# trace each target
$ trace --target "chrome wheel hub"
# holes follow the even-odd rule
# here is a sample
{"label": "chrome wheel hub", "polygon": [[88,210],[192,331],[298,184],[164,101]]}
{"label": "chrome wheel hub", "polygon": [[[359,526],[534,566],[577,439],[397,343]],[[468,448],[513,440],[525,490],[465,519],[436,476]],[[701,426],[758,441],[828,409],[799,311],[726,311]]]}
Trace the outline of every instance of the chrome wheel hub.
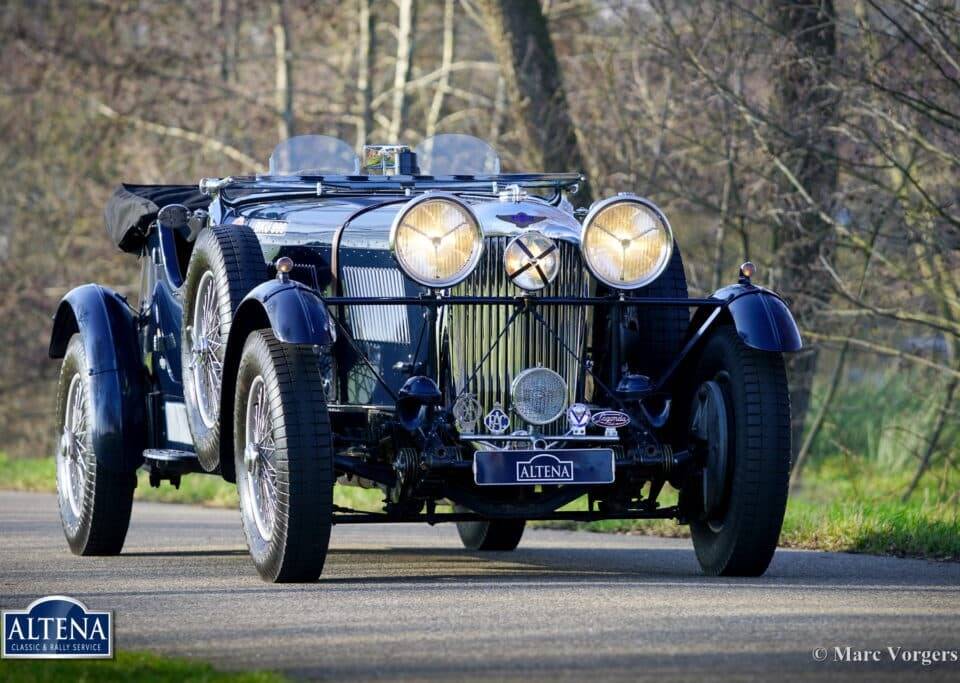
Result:
{"label": "chrome wheel hub", "polygon": [[213,428],[219,415],[219,410],[222,370],[222,362],[219,355],[222,345],[219,306],[215,280],[212,271],[207,271],[202,276],[198,287],[192,324],[192,342],[190,367],[193,374],[196,398],[201,419],[208,428]]}
{"label": "chrome wheel hub", "polygon": [[245,418],[245,443],[243,453],[244,470],[242,477],[244,508],[243,512],[255,525],[258,532],[265,541],[269,541],[272,536],[276,517],[277,501],[277,474],[275,457],[276,451],[265,383],[262,376],[257,376],[252,383],[248,397]]}
{"label": "chrome wheel hub", "polygon": [[68,504],[73,516],[78,518],[81,513],[83,497],[86,481],[86,465],[88,452],[87,443],[88,422],[87,417],[87,400],[85,388],[80,373],[73,375],[68,389],[63,420],[63,430],[59,443],[57,458],[57,470],[58,488],[61,496]]}

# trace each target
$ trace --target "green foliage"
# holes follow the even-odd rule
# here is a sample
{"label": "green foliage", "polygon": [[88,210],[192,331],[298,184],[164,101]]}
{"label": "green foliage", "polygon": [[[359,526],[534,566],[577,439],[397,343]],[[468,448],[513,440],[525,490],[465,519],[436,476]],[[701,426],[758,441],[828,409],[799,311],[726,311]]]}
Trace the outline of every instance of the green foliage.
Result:
{"label": "green foliage", "polygon": [[142,681],[180,683],[279,683],[288,679],[277,674],[265,672],[223,672],[215,670],[210,665],[177,658],[168,658],[145,653],[119,652],[114,660],[0,660],[0,679],[12,683],[56,683],[69,680],[78,683],[91,683],[103,681],[112,681],[138,683]]}
{"label": "green foliage", "polygon": [[[813,459],[827,459],[837,454],[838,450],[858,455],[892,469],[899,469],[909,466],[912,455],[922,448],[925,435],[935,418],[940,403],[930,400],[931,393],[918,393],[915,387],[926,379],[902,372],[867,369],[858,372],[841,385],[832,403],[822,430],[812,452]],[[818,408],[823,395],[815,392],[813,414]]]}
{"label": "green foliage", "polygon": [[[164,481],[159,488],[150,487],[146,472],[140,471],[135,496],[137,500],[161,502],[199,504],[220,507],[235,507],[238,503],[236,487],[224,481],[217,476],[192,475],[183,477],[179,490]],[[27,491],[56,492],[56,474],[54,458],[12,458],[0,452],[0,486],[10,489]]]}
{"label": "green foliage", "polygon": [[[176,489],[166,481],[158,488],[151,487],[145,472],[141,471],[138,478],[138,486],[135,493],[135,500],[171,503],[196,504],[214,507],[234,508],[238,506],[236,486],[222,480],[219,476],[195,474],[183,477],[180,488]],[[54,458],[12,458],[0,452],[0,488],[25,491],[56,492],[56,478]],[[379,491],[349,487],[337,486],[335,490],[335,503],[341,506],[364,510],[377,511],[382,508],[382,495]]]}

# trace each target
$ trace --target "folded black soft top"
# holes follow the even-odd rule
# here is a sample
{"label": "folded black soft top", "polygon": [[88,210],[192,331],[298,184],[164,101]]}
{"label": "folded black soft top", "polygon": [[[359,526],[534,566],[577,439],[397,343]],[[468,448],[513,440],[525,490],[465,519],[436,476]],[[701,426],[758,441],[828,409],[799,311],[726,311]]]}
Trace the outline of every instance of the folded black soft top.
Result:
{"label": "folded black soft top", "polygon": [[190,209],[207,208],[211,198],[200,193],[196,185],[143,185],[123,184],[115,190],[107,204],[104,213],[106,229],[113,242],[122,250],[129,253],[139,253],[144,243],[149,226],[156,217],[160,209],[169,204],[182,204]]}

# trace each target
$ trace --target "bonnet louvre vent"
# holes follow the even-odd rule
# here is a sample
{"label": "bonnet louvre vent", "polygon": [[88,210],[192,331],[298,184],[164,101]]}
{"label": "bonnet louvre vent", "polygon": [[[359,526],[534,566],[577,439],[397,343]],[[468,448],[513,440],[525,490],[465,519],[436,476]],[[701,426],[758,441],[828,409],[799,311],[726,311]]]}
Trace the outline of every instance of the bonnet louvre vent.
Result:
{"label": "bonnet louvre vent", "polygon": [[[406,344],[410,344],[410,333],[407,306],[348,306],[348,318],[352,334],[355,339],[364,341]],[[352,297],[401,297],[405,295],[403,276],[396,268],[359,267],[345,266],[342,271],[345,294]]]}

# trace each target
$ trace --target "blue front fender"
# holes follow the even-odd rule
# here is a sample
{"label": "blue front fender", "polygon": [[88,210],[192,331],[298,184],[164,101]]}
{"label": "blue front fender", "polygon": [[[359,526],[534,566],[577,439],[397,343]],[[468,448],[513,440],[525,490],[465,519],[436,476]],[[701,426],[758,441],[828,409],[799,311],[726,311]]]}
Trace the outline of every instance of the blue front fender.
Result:
{"label": "blue front fender", "polygon": [[[231,326],[224,360],[221,399],[221,415],[233,415],[233,408],[236,377],[245,340],[253,330],[270,328],[279,341],[289,344],[304,344],[328,348],[334,341],[333,323],[326,306],[318,294],[312,289],[296,281],[270,280],[259,285],[249,292],[238,308]],[[232,429],[221,430],[221,474],[230,482],[235,480],[233,457],[233,438]]]}
{"label": "blue front fender", "polygon": [[270,280],[259,285],[248,294],[238,309],[235,320],[238,320],[245,315],[244,310],[249,307],[260,307],[265,312],[271,328],[279,341],[291,344],[305,344],[325,346],[333,342],[332,322],[325,304],[315,291],[303,284],[295,281],[282,282],[278,280]]}
{"label": "blue front fender", "polygon": [[87,284],[71,290],[61,301],[54,317],[49,353],[50,358],[63,358],[70,339],[77,332],[81,335],[88,366],[93,417],[93,445],[99,464],[112,471],[132,472],[143,463],[142,453],[146,445],[147,423],[146,396],[144,372],[138,349],[135,318],[124,299],[114,291],[96,284]]}
{"label": "blue front fender", "polygon": [[726,301],[726,308],[740,337],[746,345],[759,350],[778,352],[790,352],[799,351],[803,345],[800,333],[792,314],[784,301],[772,291],[748,284],[737,284],[722,288],[712,296]]}

